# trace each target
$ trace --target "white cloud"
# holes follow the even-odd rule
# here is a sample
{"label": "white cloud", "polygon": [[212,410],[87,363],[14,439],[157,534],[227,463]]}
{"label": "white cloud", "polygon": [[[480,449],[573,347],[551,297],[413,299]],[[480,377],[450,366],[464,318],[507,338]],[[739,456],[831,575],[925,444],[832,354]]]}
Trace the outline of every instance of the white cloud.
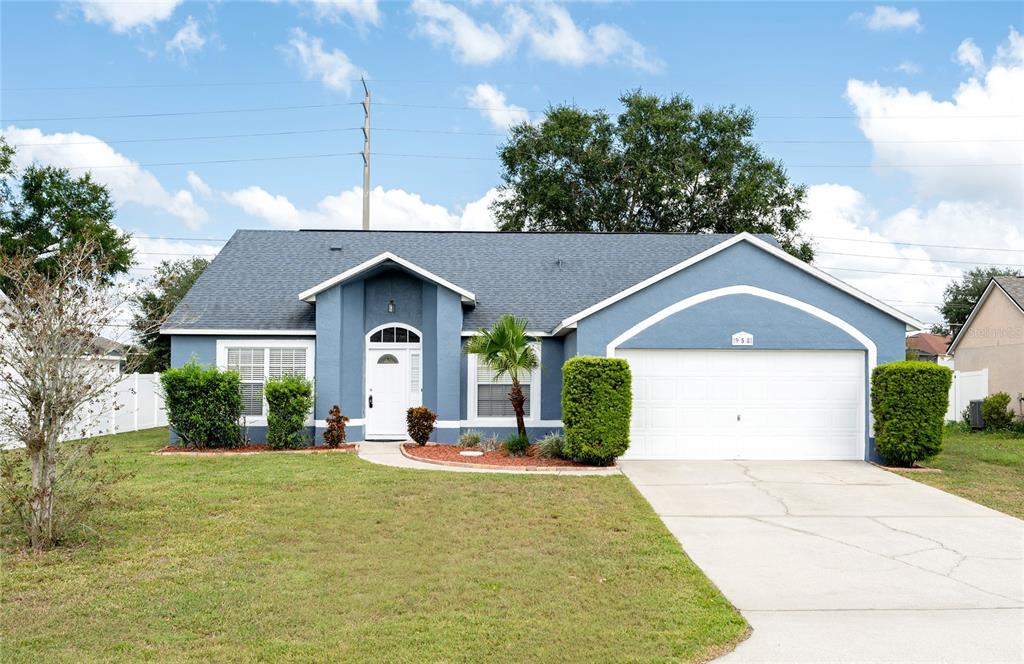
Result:
{"label": "white cloud", "polygon": [[650,55],[644,47],[619,26],[602,23],[586,29],[579,27],[564,7],[554,3],[540,3],[533,5],[507,5],[502,15],[503,24],[499,29],[487,22],[478,22],[457,6],[437,0],[415,0],[411,8],[418,18],[417,30],[439,45],[450,47],[459,61],[469,64],[489,64],[510,55],[523,45],[537,58],[575,67],[593,64],[617,63],[645,71],[659,71],[664,64]]}
{"label": "white cloud", "polygon": [[[190,191],[182,190],[173,193],[166,190],[152,173],[144,169],[136,162],[117,152],[104,142],[96,137],[75,132],[46,134],[35,128],[24,129],[10,125],[1,132],[4,138],[17,148],[15,159],[17,167],[22,168],[34,162],[61,167],[91,166],[94,179],[108,187],[117,204],[133,203],[162,209],[179,218],[190,228],[196,228],[208,219],[207,211],[195,202]],[[74,174],[84,173],[84,170],[73,170]]]}
{"label": "white cloud", "polygon": [[[809,216],[802,229],[815,239],[817,265],[857,288],[926,322],[939,322],[940,316],[935,310],[946,284],[977,264],[1020,262],[1015,253],[903,245],[896,242],[936,244],[962,244],[966,246],[1024,250],[1024,230],[1019,223],[1019,214],[1012,209],[988,203],[965,201],[943,201],[929,208],[909,207],[887,217],[881,216],[857,189],[837,183],[809,186],[807,200]],[[971,229],[969,241],[963,240],[965,227]]]}
{"label": "white cloud", "polygon": [[525,108],[507,102],[505,94],[492,85],[486,84],[479,84],[466,96],[469,105],[480,110],[481,114],[491,122],[497,129],[506,130],[518,124],[529,121],[529,114]]}
{"label": "white cloud", "polygon": [[317,19],[336,22],[347,16],[361,26],[368,25],[379,25],[381,16],[377,0],[292,0],[299,4],[308,5]]}
{"label": "white cloud", "polygon": [[450,46],[460,61],[469,64],[489,64],[505,56],[515,48],[514,40],[504,36],[488,23],[478,23],[456,6],[436,0],[414,0],[411,7],[418,18],[417,29],[431,39],[435,44]]}
{"label": "white cloud", "polygon": [[81,0],[79,4],[87,21],[98,24],[108,24],[115,33],[123,33],[136,29],[151,27],[171,17],[174,11],[184,0]]}
{"label": "white cloud", "polygon": [[298,210],[286,197],[279,195],[275,196],[257,186],[251,186],[240,190],[224,194],[224,198],[230,203],[240,208],[248,214],[262,219],[276,226],[291,228],[296,228],[302,226],[302,216]]}
{"label": "white cloud", "polygon": [[863,23],[872,31],[903,30],[912,29],[919,32],[923,27],[920,22],[920,12],[916,9],[901,10],[891,6],[879,5],[874,7],[873,12],[869,15],[857,13],[850,17]]}
{"label": "white cloud", "polygon": [[[493,230],[495,226],[489,207],[498,192],[492,189],[479,199],[468,204],[461,213],[452,212],[443,206],[426,202],[417,194],[398,189],[385,189],[377,187],[371,191],[371,227],[378,230]],[[362,223],[362,189],[358,187],[325,197],[313,209],[299,209],[283,195],[275,195],[257,186],[251,186],[241,190],[223,193],[225,200],[253,216],[281,228],[312,228],[359,229]]]}
{"label": "white cloud", "polygon": [[921,72],[921,67],[917,64],[909,60],[905,60],[893,68],[897,71],[909,75],[915,75]]}
{"label": "white cloud", "polygon": [[197,174],[190,170],[187,174],[186,179],[191,189],[196,193],[204,198],[208,198],[212,196],[213,192],[211,187]]}
{"label": "white cloud", "polygon": [[963,66],[970,69],[975,72],[983,73],[985,68],[984,56],[980,48],[976,45],[972,39],[969,38],[962,41],[958,47],[955,56],[956,61]]}
{"label": "white cloud", "polygon": [[282,47],[282,51],[299,63],[307,79],[319,78],[325,87],[350,93],[353,81],[361,72],[349,59],[345,53],[337,49],[325,52],[322,39],[307,35],[301,28],[293,28],[287,47]]}
{"label": "white cloud", "polygon": [[142,276],[147,276],[160,263],[164,261],[175,261],[195,256],[211,259],[216,255],[221,248],[221,244],[172,240],[150,237],[145,234],[133,234],[131,243],[136,252],[136,268],[141,268]]}
{"label": "white cloud", "polygon": [[200,51],[208,40],[201,33],[199,23],[190,14],[185,22],[172,38],[165,43],[165,49],[169,52],[179,54],[183,59],[190,53]]}
{"label": "white cloud", "polygon": [[861,131],[872,141],[876,165],[909,172],[920,193],[941,198],[987,199],[1019,209],[1024,208],[1024,168],[1012,165],[1023,162],[1024,123],[1020,117],[1024,106],[1024,46],[1019,35],[1011,30],[1009,40],[1000,49],[993,65],[981,76],[974,76],[960,84],[950,100],[938,100],[927,91],[913,92],[903,87],[887,87],[876,82],[848,81],[846,93],[858,116]]}

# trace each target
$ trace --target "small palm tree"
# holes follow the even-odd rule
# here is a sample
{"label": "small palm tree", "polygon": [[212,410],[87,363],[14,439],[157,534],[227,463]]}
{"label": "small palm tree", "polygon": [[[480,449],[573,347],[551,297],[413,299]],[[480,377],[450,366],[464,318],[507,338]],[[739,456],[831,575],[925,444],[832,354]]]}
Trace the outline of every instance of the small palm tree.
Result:
{"label": "small palm tree", "polygon": [[508,375],[511,381],[511,388],[508,395],[516,417],[518,431],[521,436],[526,436],[524,408],[525,398],[519,380],[520,376],[533,371],[538,365],[538,358],[531,344],[534,340],[526,334],[527,320],[505,314],[491,329],[482,329],[478,335],[471,338],[466,346],[466,352],[478,356],[479,360],[495,372],[495,380]]}

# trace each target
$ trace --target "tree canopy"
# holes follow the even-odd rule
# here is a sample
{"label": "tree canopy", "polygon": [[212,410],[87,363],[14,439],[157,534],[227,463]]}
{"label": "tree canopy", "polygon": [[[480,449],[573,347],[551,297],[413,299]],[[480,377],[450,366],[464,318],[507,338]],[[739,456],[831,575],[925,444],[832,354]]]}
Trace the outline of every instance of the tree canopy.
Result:
{"label": "tree canopy", "polygon": [[142,373],[161,372],[170,367],[170,339],[159,335],[159,328],[209,264],[206,259],[194,257],[175,261],[164,261],[157,267],[154,275],[145,285],[144,289],[134,295],[132,299],[135,310],[131,326],[144,356],[140,368]]}
{"label": "tree canopy", "polygon": [[946,335],[957,333],[968,317],[993,277],[1004,276],[1024,276],[1024,272],[1018,269],[995,267],[976,267],[966,272],[963,277],[948,284],[943,292],[942,303],[937,309],[943,318],[945,323],[931,327],[933,333]]}
{"label": "tree canopy", "polygon": [[690,99],[677,95],[666,99],[636,91],[621,96],[623,110],[614,121],[604,110],[588,111],[569,105],[553,106],[538,124],[523,123],[513,128],[508,142],[498,150],[503,165],[501,193],[492,208],[502,231],[631,232],[764,233],[773,235],[786,251],[808,262],[813,256],[812,245],[800,234],[800,223],[806,218],[805,187],[791,182],[781,162],[766,157],[751,137],[756,120],[751,110],[728,107],[697,109]]}
{"label": "tree canopy", "polygon": [[115,214],[113,201],[106,187],[92,179],[89,173],[75,177],[68,170],[49,166],[30,165],[19,173],[13,165],[14,149],[0,137],[0,256],[11,258],[18,256],[33,256],[36,269],[45,274],[55,271],[59,259],[86,242],[92,247],[97,266],[102,266],[99,276],[106,280],[128,271],[135,259],[129,236],[112,224]]}

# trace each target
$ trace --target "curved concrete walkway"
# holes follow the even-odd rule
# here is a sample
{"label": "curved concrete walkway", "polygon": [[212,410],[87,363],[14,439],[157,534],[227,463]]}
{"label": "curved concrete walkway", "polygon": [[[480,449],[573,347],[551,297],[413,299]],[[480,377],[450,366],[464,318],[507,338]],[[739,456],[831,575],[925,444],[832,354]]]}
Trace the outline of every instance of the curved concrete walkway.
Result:
{"label": "curved concrete walkway", "polygon": [[590,470],[574,469],[530,470],[510,468],[506,469],[478,468],[459,466],[450,466],[424,462],[408,458],[401,453],[400,446],[404,443],[396,442],[360,442],[359,447],[359,457],[373,463],[395,467],[425,470],[457,472],[508,474],[590,476],[618,475],[621,471],[616,467]]}
{"label": "curved concrete walkway", "polygon": [[675,462],[621,461],[622,471],[639,489],[691,557],[754,627],[751,637],[719,662],[1024,662],[1024,521],[1020,520],[862,462],[771,462],[743,461]]}

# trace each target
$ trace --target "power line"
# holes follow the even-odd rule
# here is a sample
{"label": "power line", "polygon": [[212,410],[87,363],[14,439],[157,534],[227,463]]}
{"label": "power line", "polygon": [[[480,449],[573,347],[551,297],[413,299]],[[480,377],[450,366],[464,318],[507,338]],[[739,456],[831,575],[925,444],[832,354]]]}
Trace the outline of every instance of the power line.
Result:
{"label": "power line", "polygon": [[946,274],[931,274],[921,273],[895,272],[883,270],[878,270],[851,268],[831,266],[825,266],[817,265],[818,268],[824,270],[833,270],[880,274],[895,276],[914,276],[932,278],[941,278],[946,279],[957,278],[962,275]]}
{"label": "power line", "polygon": [[28,122],[78,120],[113,119],[123,119],[202,115],[295,110],[330,108],[357,105],[359,102],[340,102],[321,104],[239,108],[149,113],[141,113],[106,115],[74,116],[31,118],[5,119],[1,122]]}
{"label": "power line", "polygon": [[171,142],[205,140],[293,135],[329,133],[358,130],[362,127],[342,127],[338,128],[311,129],[307,130],[288,130],[282,131],[208,135],[177,137],[167,137],[107,140],[99,139],[91,141],[72,142],[56,144],[52,143],[27,143],[13,144],[12,147],[48,147],[56,145],[64,146],[94,145],[157,142]]}
{"label": "power line", "polygon": [[[197,165],[288,160],[313,159],[335,157],[362,155],[362,152],[336,152],[331,153],[287,155],[190,161],[159,162],[78,166],[63,166],[70,170],[85,170],[148,167]],[[499,157],[487,157],[467,155],[453,155],[422,153],[399,153],[373,152],[371,156],[406,158],[439,159],[482,161],[498,161]],[[1017,163],[972,163],[950,164],[886,164],[885,168],[970,168],[993,167],[1024,167],[1024,162]],[[876,168],[874,164],[785,164],[789,168]]]}
{"label": "power line", "polygon": [[821,239],[866,243],[883,244],[890,244],[936,248],[942,248],[977,251],[988,251],[1011,252],[1019,253],[1024,250],[1016,249],[971,246],[967,247],[958,245],[933,244],[902,241],[880,240],[853,238],[848,238],[829,236],[816,236],[812,239]]}
{"label": "power line", "polygon": [[[202,87],[206,88],[215,87],[308,86],[320,86],[318,81],[289,80],[285,81],[235,81],[146,84],[112,84],[90,85],[2,87],[0,91],[11,92],[60,91],[83,90],[144,89],[179,88]],[[391,83],[437,85],[476,85],[478,81],[427,80],[421,79],[385,79],[367,78],[368,83]],[[518,86],[535,85],[532,81],[513,82],[506,81],[498,83],[502,86]],[[360,78],[346,79],[352,83],[361,82]]]}
{"label": "power line", "polygon": [[360,152],[345,152],[343,153],[331,153],[296,155],[290,155],[212,160],[192,161],[136,163],[127,164],[63,167],[69,170],[83,170],[150,167],[200,165],[252,162],[277,161],[303,159],[310,159],[360,155]]}
{"label": "power line", "polygon": [[[64,146],[191,141],[319,134],[361,130],[360,126],[293,130],[267,131],[259,132],[222,134],[212,134],[192,136],[139,138],[81,141],[58,144]],[[1024,139],[950,139],[875,141],[863,140],[766,139],[752,139],[754,143],[767,144],[842,144],[909,143],[921,144],[954,143],[1024,143]],[[486,132],[419,128],[375,127],[376,131],[403,133],[497,137],[508,137],[508,132]],[[47,147],[55,145],[54,143],[18,143],[12,147]]]}
{"label": "power line", "polygon": [[816,251],[815,254],[842,256],[857,257],[875,259],[926,262],[978,265],[1003,266],[1003,267],[1013,265],[1010,263],[1002,263],[978,261],[955,260],[951,260],[936,258],[907,258],[896,256],[883,256],[852,253],[821,251]]}

